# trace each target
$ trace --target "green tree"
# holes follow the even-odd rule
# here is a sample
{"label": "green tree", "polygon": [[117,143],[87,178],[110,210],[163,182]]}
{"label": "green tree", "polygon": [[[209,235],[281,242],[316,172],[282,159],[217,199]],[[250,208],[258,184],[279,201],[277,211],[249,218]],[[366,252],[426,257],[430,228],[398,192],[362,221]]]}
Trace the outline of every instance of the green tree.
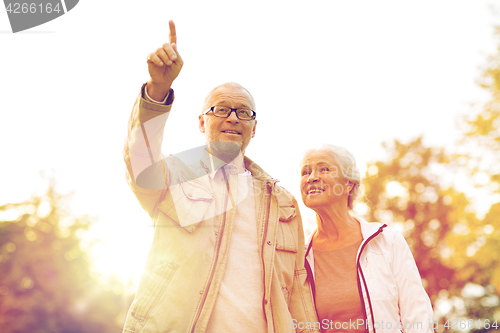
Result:
{"label": "green tree", "polygon": [[464,278],[484,287],[484,292],[479,297],[469,297],[466,301],[470,304],[471,314],[479,318],[495,318],[500,322],[500,223],[500,27],[496,27],[497,51],[487,59],[478,84],[490,94],[489,100],[479,107],[479,111],[473,113],[462,122],[464,135],[461,152],[457,157],[461,166],[466,170],[470,181],[481,194],[481,200],[488,199],[490,207],[482,220],[476,224],[469,225],[470,232],[456,239],[456,244],[468,244],[468,246],[461,246],[458,250],[470,258],[468,269],[462,272]]}
{"label": "green tree", "polygon": [[[500,27],[496,27],[497,51],[487,59],[478,84],[490,94],[489,100],[461,120],[463,140],[457,144],[456,151],[447,157],[441,149],[424,147],[420,138],[406,145],[396,141],[392,146],[386,146],[391,161],[373,163],[368,167],[367,191],[370,218],[389,222],[403,231],[413,252],[428,292],[433,302],[446,299],[453,305],[444,318],[472,319],[475,324],[471,332],[492,331],[484,328],[484,320],[500,323],[500,85]],[[455,184],[449,181],[450,175],[469,185],[466,195],[457,190]],[[479,329],[478,320],[482,320],[483,326]]]}
{"label": "green tree", "polygon": [[493,188],[496,193],[500,193],[500,186],[497,185],[500,181],[500,168],[499,164],[500,160],[500,27],[496,27],[496,35],[498,44],[496,53],[492,55],[488,58],[484,69],[482,75],[478,81],[479,86],[486,90],[490,95],[490,100],[480,107],[480,111],[466,119],[463,130],[466,136],[465,143],[471,143],[474,148],[480,147],[479,154],[475,154],[469,150],[467,157],[473,156],[477,162],[486,157],[482,154],[486,153],[491,160],[487,163],[474,163],[477,168],[472,171],[482,171],[487,172],[490,176],[491,182],[496,183]]}
{"label": "green tree", "polygon": [[[483,105],[479,111],[467,119],[464,127],[465,137],[464,142],[466,146],[463,163],[467,165],[471,178],[476,186],[485,189],[492,198],[493,203],[483,221],[483,226],[491,235],[478,252],[478,256],[486,255],[479,260],[483,266],[489,271],[490,283],[495,286],[496,292],[500,296],[500,246],[498,242],[500,238],[500,113],[500,27],[496,27],[496,35],[498,44],[496,53],[489,57],[478,84],[484,89],[490,93],[490,100]],[[483,175],[482,179],[487,179],[486,182],[473,176],[478,173]]]}
{"label": "green tree", "polygon": [[368,205],[368,219],[376,221],[381,221],[402,231],[411,249],[422,277],[424,286],[434,305],[445,302],[452,307],[445,313],[438,313],[441,317],[439,321],[440,331],[444,330],[444,325],[448,319],[473,320],[478,329],[478,319],[494,322],[498,301],[498,292],[494,283],[498,275],[498,258],[500,247],[496,230],[500,229],[498,222],[499,212],[497,204],[483,219],[478,218],[471,203],[464,194],[454,188],[451,175],[457,172],[453,160],[456,156],[447,156],[443,149],[426,147],[422,142],[422,137],[406,144],[397,141],[385,147],[390,157],[388,161],[379,161],[368,165],[365,187]]}
{"label": "green tree", "polygon": [[430,298],[434,302],[443,288],[456,295],[463,284],[453,279],[455,272],[454,267],[448,262],[453,250],[447,242],[446,237],[459,221],[470,220],[475,220],[474,214],[464,209],[469,203],[464,195],[455,191],[451,188],[443,189],[438,176],[433,173],[433,168],[447,161],[442,149],[424,147],[421,137],[406,145],[396,141],[390,146],[384,147],[389,151],[391,158],[388,162],[379,161],[368,166],[368,174],[365,181],[365,189],[369,207],[369,220],[384,222],[391,226],[398,228],[405,236],[413,254]]}
{"label": "green tree", "polygon": [[132,301],[123,294],[123,284],[115,278],[109,278],[104,285],[98,282],[100,276],[92,271],[92,266],[87,253],[88,248],[83,248],[81,236],[90,226],[93,221],[87,216],[74,217],[67,208],[68,196],[58,194],[54,189],[54,182],[51,181],[45,194],[41,196],[34,196],[25,202],[0,205],[1,216],[8,217],[0,220],[0,330],[7,333],[22,332],[76,332],[119,332],[123,323],[124,313]]}

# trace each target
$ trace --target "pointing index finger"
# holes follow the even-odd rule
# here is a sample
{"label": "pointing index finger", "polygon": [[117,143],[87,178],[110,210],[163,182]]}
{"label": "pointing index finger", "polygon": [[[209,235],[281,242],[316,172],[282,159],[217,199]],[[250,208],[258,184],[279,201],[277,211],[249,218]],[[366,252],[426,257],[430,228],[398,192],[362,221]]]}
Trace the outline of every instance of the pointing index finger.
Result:
{"label": "pointing index finger", "polygon": [[177,44],[176,39],[176,31],[174,22],[171,19],[169,22],[170,33],[169,31],[169,40],[170,44]]}

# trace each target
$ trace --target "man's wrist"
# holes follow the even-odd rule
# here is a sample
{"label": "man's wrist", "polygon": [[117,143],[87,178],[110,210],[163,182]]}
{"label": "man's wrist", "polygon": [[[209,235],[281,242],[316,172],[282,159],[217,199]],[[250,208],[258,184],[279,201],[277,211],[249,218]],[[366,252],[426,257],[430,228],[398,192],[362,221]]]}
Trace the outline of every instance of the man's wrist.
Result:
{"label": "man's wrist", "polygon": [[164,104],[168,96],[170,90],[170,86],[162,85],[158,85],[154,84],[151,80],[147,82],[145,90],[147,97],[153,101],[155,102]]}

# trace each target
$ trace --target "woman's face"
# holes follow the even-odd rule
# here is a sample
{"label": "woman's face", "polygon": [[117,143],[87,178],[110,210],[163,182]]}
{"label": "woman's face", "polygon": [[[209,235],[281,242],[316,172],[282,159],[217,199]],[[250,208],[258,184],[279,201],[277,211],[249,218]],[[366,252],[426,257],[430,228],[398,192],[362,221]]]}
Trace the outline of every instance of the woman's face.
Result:
{"label": "woman's face", "polygon": [[312,209],[324,206],[329,206],[336,202],[340,202],[345,201],[347,207],[348,194],[352,186],[343,176],[339,166],[332,154],[324,150],[316,150],[306,155],[303,159],[300,165],[300,172],[301,176],[300,185],[302,199],[305,205]]}

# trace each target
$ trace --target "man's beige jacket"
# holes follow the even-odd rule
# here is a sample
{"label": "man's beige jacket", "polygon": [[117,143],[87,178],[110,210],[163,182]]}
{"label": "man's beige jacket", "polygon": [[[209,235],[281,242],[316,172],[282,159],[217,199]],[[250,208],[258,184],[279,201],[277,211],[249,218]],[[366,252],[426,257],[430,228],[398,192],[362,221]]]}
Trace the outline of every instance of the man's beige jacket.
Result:
{"label": "man's beige jacket", "polygon": [[[228,255],[229,243],[234,222],[235,210],[231,205],[226,187],[215,189],[210,186],[207,172],[214,172],[221,167],[213,164],[207,154],[200,156],[200,160],[190,164],[175,158],[165,158],[160,152],[164,126],[173,101],[173,92],[171,89],[166,105],[152,103],[138,95],[130,117],[124,155],[127,168],[127,181],[142,206],[152,218],[154,229],[154,236],[145,267],[135,298],[129,310],[123,332],[165,332],[200,333],[205,332],[218,294]],[[269,333],[295,332],[293,322],[318,322],[310,288],[306,281],[307,274],[304,265],[305,250],[302,223],[296,200],[272,178],[245,156],[245,166],[252,174],[255,197],[256,226],[259,240],[258,246],[262,264],[264,291],[262,298],[262,309]],[[162,184],[151,184],[141,187],[136,183],[140,173],[149,166],[153,173],[160,176]],[[210,212],[216,195],[221,197],[229,206],[225,213],[213,216]],[[296,332],[318,332],[309,328]]]}

